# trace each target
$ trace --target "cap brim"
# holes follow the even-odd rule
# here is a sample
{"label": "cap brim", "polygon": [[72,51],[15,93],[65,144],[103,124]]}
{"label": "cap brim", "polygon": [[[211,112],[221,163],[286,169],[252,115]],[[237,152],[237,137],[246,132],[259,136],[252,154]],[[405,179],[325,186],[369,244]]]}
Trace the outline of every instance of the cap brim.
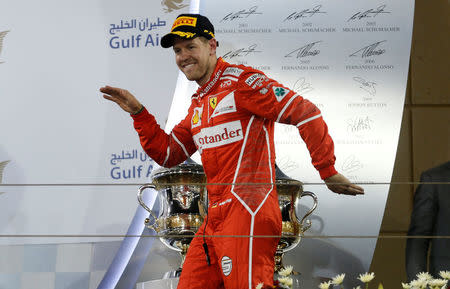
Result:
{"label": "cap brim", "polygon": [[193,32],[186,32],[178,31],[174,31],[167,34],[161,38],[161,46],[164,48],[169,48],[173,46],[175,38],[177,37],[187,39],[191,39],[198,35],[197,34]]}
{"label": "cap brim", "polygon": [[174,45],[173,44],[175,35],[170,33],[167,34],[161,38],[161,46],[164,48],[169,48]]}

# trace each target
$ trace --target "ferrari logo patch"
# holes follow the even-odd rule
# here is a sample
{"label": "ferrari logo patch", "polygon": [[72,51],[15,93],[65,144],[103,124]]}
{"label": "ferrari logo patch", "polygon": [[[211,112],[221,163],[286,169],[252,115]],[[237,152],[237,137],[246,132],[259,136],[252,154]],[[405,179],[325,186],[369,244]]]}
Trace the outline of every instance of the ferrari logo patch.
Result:
{"label": "ferrari logo patch", "polygon": [[209,99],[209,103],[212,109],[215,109],[217,105],[217,97],[212,97]]}

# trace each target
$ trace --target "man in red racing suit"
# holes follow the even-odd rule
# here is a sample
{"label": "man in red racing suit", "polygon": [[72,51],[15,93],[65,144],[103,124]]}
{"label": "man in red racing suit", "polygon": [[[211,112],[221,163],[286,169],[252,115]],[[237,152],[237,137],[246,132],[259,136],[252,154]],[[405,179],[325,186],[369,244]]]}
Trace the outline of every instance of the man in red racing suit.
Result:
{"label": "man in red racing suit", "polygon": [[[281,216],[274,184],[275,178],[274,122],[296,125],[310,153],[313,164],[330,189],[336,192],[355,195],[363,192],[362,188],[352,184],[335,170],[334,146],[320,111],[314,104],[268,77],[262,72],[246,66],[230,64],[215,56],[216,41],[202,34],[206,39],[172,39],[169,47],[173,45],[178,65],[188,78],[196,80],[200,87],[192,97],[187,116],[167,135],[159,126],[154,118],[129,92],[108,86],[101,89],[107,99],[114,101],[131,114],[143,148],[151,158],[164,167],[171,167],[182,162],[198,150],[200,155],[208,183],[207,187],[209,200],[208,215],[190,245],[179,283],[178,288],[254,288],[260,283],[273,285],[274,256],[281,230]],[[177,22],[186,24],[186,18],[196,18],[199,24],[201,15],[179,15],[171,32],[183,38],[185,34],[176,34]],[[189,52],[191,45],[207,45],[208,55],[194,52]],[[195,74],[202,69],[203,62],[212,69],[204,74]],[[179,54],[189,55],[178,58]]]}

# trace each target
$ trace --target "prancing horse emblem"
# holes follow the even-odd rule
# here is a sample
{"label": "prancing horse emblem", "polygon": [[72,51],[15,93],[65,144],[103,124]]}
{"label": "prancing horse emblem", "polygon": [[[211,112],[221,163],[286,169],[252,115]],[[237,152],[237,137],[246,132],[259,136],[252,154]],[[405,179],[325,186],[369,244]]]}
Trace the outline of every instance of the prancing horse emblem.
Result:
{"label": "prancing horse emblem", "polygon": [[211,97],[209,100],[210,105],[213,110],[216,108],[217,104],[217,97]]}

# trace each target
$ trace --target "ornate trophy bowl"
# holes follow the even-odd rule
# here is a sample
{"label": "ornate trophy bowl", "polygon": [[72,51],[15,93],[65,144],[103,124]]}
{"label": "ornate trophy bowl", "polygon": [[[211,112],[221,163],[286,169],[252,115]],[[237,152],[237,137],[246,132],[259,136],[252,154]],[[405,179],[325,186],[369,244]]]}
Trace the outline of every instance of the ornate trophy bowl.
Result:
{"label": "ornate trophy bowl", "polygon": [[[163,168],[154,173],[152,183],[141,186],[138,193],[138,200],[141,206],[145,208],[151,215],[144,221],[147,227],[154,230],[160,235],[161,242],[169,248],[176,251],[180,252],[182,261],[176,275],[180,272],[190,243],[203,221],[206,205],[206,178],[202,166],[192,161],[187,162],[169,169]],[[148,188],[153,188],[157,190],[158,194],[160,207],[159,216],[155,216],[152,210],[146,206],[142,199],[143,191]]]}
{"label": "ornate trophy bowl", "polygon": [[[279,272],[284,266],[282,260],[284,253],[285,253],[295,248],[299,243],[303,234],[311,227],[311,221],[306,217],[310,216],[317,206],[317,198],[315,194],[311,192],[304,192],[303,187],[301,182],[290,178],[287,176],[276,166],[276,186],[278,195],[279,205],[281,211],[282,221],[282,233],[275,256],[275,272]],[[311,197],[314,203],[311,209],[300,219],[299,218],[296,213],[296,208],[300,199],[306,196]]]}

